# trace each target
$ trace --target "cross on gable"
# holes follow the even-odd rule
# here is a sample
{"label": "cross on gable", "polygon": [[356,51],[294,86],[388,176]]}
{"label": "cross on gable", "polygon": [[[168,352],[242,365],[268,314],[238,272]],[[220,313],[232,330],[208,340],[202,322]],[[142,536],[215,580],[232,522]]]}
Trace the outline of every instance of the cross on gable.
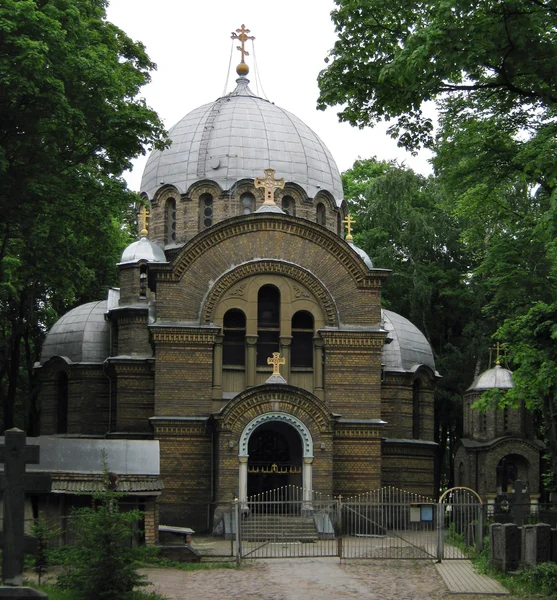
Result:
{"label": "cross on gable", "polygon": [[342,221],[346,226],[347,231],[346,240],[347,241],[352,241],[353,237],[351,233],[352,229],[352,224],[355,223],[355,220],[349,213],[346,218]]}
{"label": "cross on gable", "polygon": [[265,188],[265,196],[264,205],[269,206],[275,206],[274,195],[276,189],[283,189],[285,184],[284,178],[279,179],[275,179],[274,176],[276,172],[274,169],[270,168],[264,170],[265,174],[265,178],[256,178],[254,182],[256,188]]}
{"label": "cross on gable", "polygon": [[22,578],[24,554],[26,543],[24,532],[24,518],[25,492],[50,491],[50,476],[40,474],[25,474],[26,464],[39,464],[40,450],[39,446],[26,445],[26,433],[16,428],[5,431],[4,444],[0,446],[0,462],[4,463],[4,473],[0,480],[0,487],[3,492],[3,509],[2,564],[2,580],[4,584],[14,586],[21,585]]}
{"label": "cross on gable", "polygon": [[280,365],[286,364],[286,361],[284,357],[280,357],[280,352],[273,352],[272,359],[270,356],[267,360],[268,365],[273,365],[273,375],[280,375]]}

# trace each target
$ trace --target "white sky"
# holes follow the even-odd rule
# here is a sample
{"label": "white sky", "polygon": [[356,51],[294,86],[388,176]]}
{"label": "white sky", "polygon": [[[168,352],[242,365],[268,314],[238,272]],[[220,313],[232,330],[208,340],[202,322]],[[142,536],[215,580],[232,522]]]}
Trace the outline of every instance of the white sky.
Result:
{"label": "white sky", "polygon": [[[328,146],[341,172],[348,169],[358,157],[367,158],[374,156],[386,160],[395,158],[417,171],[426,174],[430,173],[429,153],[423,152],[416,158],[396,146],[396,141],[387,136],[385,124],[360,130],[337,120],[338,108],[330,108],[323,112],[315,109],[318,95],[317,75],[325,66],[324,59],[336,40],[330,13],[334,6],[333,0],[282,0],[272,3],[267,0],[110,0],[107,19],[116,24],[133,39],[143,42],[151,59],[159,67],[152,75],[152,81],[142,92],[149,106],[156,110],[168,129],[192,110],[223,95],[229,65],[232,42],[229,35],[244,23],[255,37],[255,53],[261,86],[257,89],[251,43],[247,43],[250,86],[252,90],[302,119]],[[134,170],[125,176],[130,188],[138,191],[146,157],[136,160]],[[234,88],[240,53],[234,50],[226,94]]]}

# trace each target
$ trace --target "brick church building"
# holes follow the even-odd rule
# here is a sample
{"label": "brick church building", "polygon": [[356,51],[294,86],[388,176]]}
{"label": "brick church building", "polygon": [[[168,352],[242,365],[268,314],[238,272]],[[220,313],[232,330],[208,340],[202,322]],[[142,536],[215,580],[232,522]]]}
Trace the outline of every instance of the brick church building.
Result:
{"label": "brick church building", "polygon": [[146,506],[151,524],[159,522],[210,530],[213,512],[219,505],[285,486],[298,486],[306,499],[315,491],[331,495],[353,496],[388,485],[431,496],[436,495],[433,390],[437,375],[431,348],[422,333],[406,319],[381,307],[381,285],[390,274],[353,244],[339,172],[330,152],[316,134],[292,114],[250,91],[247,66],[242,60],[233,92],[190,112],[170,130],[171,148],[150,154],[140,191],[150,215],[140,218],[140,238],[125,250],[117,266],[121,287],[109,291],[107,298],[70,310],[48,333],[37,372],[41,383],[41,442],[49,446],[47,471],[53,475],[53,490],[70,505],[76,490],[89,491],[99,471],[99,453],[102,448],[122,490]]}

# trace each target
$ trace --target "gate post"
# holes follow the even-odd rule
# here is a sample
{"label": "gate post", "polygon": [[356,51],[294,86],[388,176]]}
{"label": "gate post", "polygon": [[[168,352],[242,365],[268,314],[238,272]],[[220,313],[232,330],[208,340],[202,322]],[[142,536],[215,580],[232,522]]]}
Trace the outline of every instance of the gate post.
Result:
{"label": "gate post", "polygon": [[441,501],[437,506],[437,520],[436,524],[437,536],[437,557],[438,563],[442,561],[444,554],[444,505]]}
{"label": "gate post", "polygon": [[337,499],[338,523],[337,549],[337,553],[338,557],[342,560],[343,556],[343,531],[342,508],[342,497],[340,494]]}
{"label": "gate post", "polygon": [[241,540],[241,518],[240,503],[238,498],[235,498],[234,503],[234,511],[236,523],[236,562],[239,566],[241,559],[242,555]]}
{"label": "gate post", "polygon": [[476,530],[476,549],[479,555],[483,548],[484,526],[484,506],[479,504],[478,511],[478,516]]}

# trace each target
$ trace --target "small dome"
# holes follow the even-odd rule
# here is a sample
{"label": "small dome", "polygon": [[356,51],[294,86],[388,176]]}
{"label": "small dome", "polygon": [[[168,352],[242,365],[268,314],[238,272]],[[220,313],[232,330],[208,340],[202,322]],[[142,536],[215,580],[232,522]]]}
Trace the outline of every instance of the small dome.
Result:
{"label": "small dome", "polygon": [[398,314],[391,311],[382,309],[383,328],[388,331],[388,337],[391,341],[383,347],[382,358],[386,370],[395,370],[414,371],[421,365],[428,366],[435,373],[435,364],[432,350],[430,345],[421,331],[407,319]]}
{"label": "small dome", "polygon": [[373,269],[373,266],[372,261],[368,254],[362,249],[356,246],[351,240],[347,240],[347,242],[351,247],[362,259],[366,265],[369,269]]}
{"label": "small dome", "polygon": [[249,80],[240,76],[235,90],[227,95],[192,111],[169,130],[172,146],[162,151],[154,150],[147,161],[141,184],[141,190],[151,200],[162,185],[173,185],[183,194],[196,182],[205,179],[214,181],[224,190],[229,190],[240,180],[258,177],[270,167],[276,170],[277,176],[302,187],[311,199],[320,191],[330,192],[339,207],[343,200],[343,190],[339,171],[330,151],[315,133],[296,116],[268,101],[255,95],[248,86]]}
{"label": "small dome", "polygon": [[496,365],[496,366],[481,373],[474,381],[467,391],[476,391],[494,389],[510,389],[514,387],[512,375],[511,371],[500,366],[501,365]]}
{"label": "small dome", "polygon": [[256,214],[261,213],[270,213],[285,214],[283,210],[279,207],[276,205],[267,205],[263,204],[260,208],[255,211]]}
{"label": "small dome", "polygon": [[109,356],[109,325],[104,318],[107,307],[107,301],[99,301],[85,304],[77,307],[67,313],[58,320],[47,334],[42,350],[40,363],[43,364],[53,357],[58,356],[65,357],[74,362],[101,363]]}
{"label": "small dome", "polygon": [[119,264],[136,262],[140,260],[145,260],[149,262],[166,262],[166,257],[164,251],[156,244],[147,239],[147,237],[142,236],[140,240],[132,243],[123,251],[120,262]]}

